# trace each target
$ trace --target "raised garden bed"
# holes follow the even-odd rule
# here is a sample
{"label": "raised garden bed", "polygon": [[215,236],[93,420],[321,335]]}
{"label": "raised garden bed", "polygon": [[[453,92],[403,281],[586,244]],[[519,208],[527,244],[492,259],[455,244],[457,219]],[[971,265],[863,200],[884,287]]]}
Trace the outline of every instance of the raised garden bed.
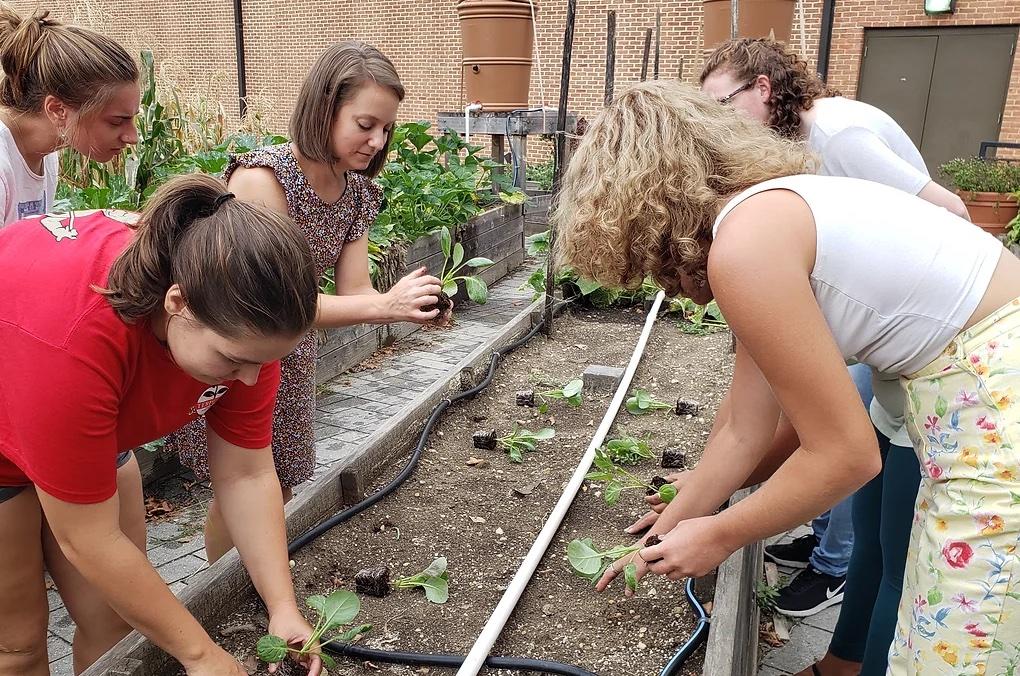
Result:
{"label": "raised garden bed", "polygon": [[[495,264],[477,275],[491,285],[511,272],[523,262],[525,256],[523,244],[524,220],[522,206],[502,205],[473,218],[453,236],[464,245],[467,259],[477,256],[489,258]],[[324,383],[359,363],[376,351],[418,330],[418,325],[404,322],[395,324],[361,325],[328,330],[321,333],[317,364],[317,383]],[[422,266],[438,276],[443,263],[439,232],[417,239],[407,250],[405,267],[400,276]]]}
{"label": "raised garden bed", "polygon": [[[430,604],[419,590],[401,590],[381,599],[364,596],[357,622],[375,625],[362,644],[390,649],[466,653],[513,574],[589,440],[612,394],[586,392],[581,407],[553,400],[547,413],[515,406],[516,391],[535,387],[538,381],[560,385],[578,376],[590,362],[624,366],[640,330],[641,311],[580,312],[560,318],[553,340],[539,336],[505,360],[492,385],[476,399],[459,404],[444,415],[416,473],[392,496],[316,541],[295,556],[295,576],[299,596],[327,593],[338,587],[354,590],[353,576],[363,568],[387,564],[395,577],[417,573],[439,555],[449,559],[450,600],[444,605]],[[694,623],[680,584],[649,577],[634,599],[624,599],[619,586],[602,597],[570,569],[565,556],[568,541],[589,536],[601,547],[631,542],[621,530],[643,510],[639,492],[627,492],[617,505],[606,506],[598,486],[586,483],[493,653],[571,662],[605,676],[638,673],[656,673],[693,631]],[[680,447],[695,464],[710,428],[713,413],[729,381],[730,359],[728,333],[692,337],[676,331],[674,321],[664,318],[654,331],[634,384],[662,400],[696,399],[704,405],[700,415],[690,418],[665,411],[639,417],[622,411],[610,436],[647,436],[657,455],[665,446]],[[262,612],[247,585],[227,586],[215,592],[220,604],[201,617],[215,637],[253,668],[254,645],[264,629]],[[473,449],[470,437],[478,429],[494,429],[504,436],[517,420],[530,429],[554,426],[557,436],[513,464],[504,451]],[[119,655],[139,659],[148,674],[181,673],[163,665],[157,650],[122,647]],[[392,443],[388,462],[376,477],[376,486],[399,471],[407,448]],[[643,476],[663,473],[656,460],[645,460],[633,470]],[[341,667],[344,673],[377,674],[375,668],[347,661]],[[683,673],[702,674],[702,654],[696,654]],[[384,673],[417,673],[417,668],[379,665]],[[377,461],[362,463],[362,474],[370,474]]]}

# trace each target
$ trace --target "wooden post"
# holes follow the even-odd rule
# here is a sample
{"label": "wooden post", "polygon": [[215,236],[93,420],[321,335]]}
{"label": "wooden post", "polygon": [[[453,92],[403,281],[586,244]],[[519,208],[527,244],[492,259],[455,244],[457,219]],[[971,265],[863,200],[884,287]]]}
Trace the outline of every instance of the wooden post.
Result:
{"label": "wooden post", "polygon": [[655,36],[655,44],[653,68],[653,79],[658,81],[660,70],[660,55],[661,51],[660,46],[661,24],[661,10],[657,8],[656,13]]}
{"label": "wooden post", "polygon": [[677,79],[683,81],[685,61],[681,56],[678,70],[678,74]]}
{"label": "wooden post", "polygon": [[605,85],[604,105],[607,106],[612,102],[613,98],[615,78],[616,24],[616,12],[612,10],[607,13],[607,33],[606,56]]}
{"label": "wooden post", "polygon": [[647,80],[652,34],[652,28],[646,29],[643,54],[640,81],[645,81]]}
{"label": "wooden post", "polygon": [[[502,165],[505,163],[505,143],[506,137],[498,134],[491,135],[491,156],[492,160]],[[504,166],[497,169],[493,169],[492,174],[494,180],[492,187],[494,192],[498,197],[499,189],[496,179],[507,172]],[[515,179],[515,176],[510,176],[511,180]]]}
{"label": "wooden post", "polygon": [[[568,0],[563,50],[561,76],[559,105],[557,117],[557,127],[553,187],[553,204],[555,204],[560,188],[568,146],[568,140],[566,135],[567,109],[577,0]],[[548,255],[546,275],[546,294],[543,331],[547,336],[552,333],[555,280],[555,227],[551,221],[549,233]]]}

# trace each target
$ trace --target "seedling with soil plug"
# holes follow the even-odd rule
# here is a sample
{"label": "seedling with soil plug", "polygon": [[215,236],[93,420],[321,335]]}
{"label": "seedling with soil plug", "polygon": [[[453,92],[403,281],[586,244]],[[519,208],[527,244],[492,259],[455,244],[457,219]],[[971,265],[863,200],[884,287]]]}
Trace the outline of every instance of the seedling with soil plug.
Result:
{"label": "seedling with soil plug", "polygon": [[[306,600],[307,605],[315,611],[318,616],[311,635],[300,649],[291,648],[283,638],[273,635],[266,635],[259,639],[256,646],[256,652],[259,659],[270,664],[282,662],[289,654],[297,659],[317,653],[329,669],[334,670],[338,667],[334,660],[327,654],[310,649],[322,643],[322,636],[327,632],[351,624],[360,611],[360,601],[354,593],[344,590],[337,590],[328,596],[314,595]],[[349,642],[372,629],[372,625],[362,625],[351,628],[330,640]]]}
{"label": "seedling with soil plug", "polygon": [[635,389],[631,397],[626,400],[626,408],[632,415],[641,415],[659,410],[665,410],[674,408],[673,405],[656,400],[646,391],[642,389]]}
{"label": "seedling with soil plug", "polygon": [[654,477],[651,482],[647,482],[614,463],[611,458],[604,449],[597,449],[594,464],[596,469],[586,475],[586,479],[597,482],[605,482],[603,496],[606,504],[612,505],[618,502],[623,491],[629,490],[644,489],[648,495],[658,494],[659,498],[665,503],[671,502],[677,495],[677,488],[661,477]]}
{"label": "seedling with soil plug", "polygon": [[419,587],[424,589],[428,601],[437,604],[444,604],[449,598],[447,559],[443,557],[438,557],[427,568],[415,575],[398,579],[393,582],[394,589],[411,589]]}
{"label": "seedling with soil plug", "polygon": [[629,437],[617,438],[607,442],[604,448],[606,455],[615,463],[626,465],[636,465],[640,460],[654,457],[654,453],[650,449],[646,440]]}
{"label": "seedling with soil plug", "polygon": [[534,451],[539,441],[546,441],[555,437],[555,430],[551,428],[544,428],[535,432],[515,426],[513,431],[507,436],[497,438],[496,441],[499,447],[507,451],[512,462],[519,463],[523,462],[523,453]]}
{"label": "seedling with soil plug", "polygon": [[543,414],[548,412],[549,400],[562,400],[574,407],[581,406],[583,399],[583,379],[574,379],[559,388],[538,392],[531,390],[524,390],[516,392],[516,405],[521,406],[534,407],[537,400],[539,403],[539,412]]}
{"label": "seedling with soil plug", "polygon": [[460,243],[453,244],[451,233],[445,225],[441,230],[440,237],[441,246],[444,256],[443,273],[441,277],[442,290],[438,302],[434,305],[422,309],[427,312],[439,308],[441,317],[452,305],[451,297],[457,293],[457,281],[464,281],[468,296],[474,302],[480,304],[486,304],[488,291],[486,283],[479,277],[458,274],[466,267],[472,268],[475,273],[494,264],[492,260],[482,257],[477,257],[464,261],[464,246]]}
{"label": "seedling with soil plug", "polygon": [[[596,550],[593,541],[589,538],[572,540],[568,545],[567,551],[568,559],[573,569],[581,576],[593,583],[597,582],[605,572],[608,567],[621,558],[635,553],[646,546],[650,547],[659,544],[660,540],[657,536],[653,535],[647,538],[643,544],[639,542],[631,546],[619,545],[608,550],[600,552]],[[637,590],[637,565],[630,561],[623,569],[627,588],[633,591]]]}

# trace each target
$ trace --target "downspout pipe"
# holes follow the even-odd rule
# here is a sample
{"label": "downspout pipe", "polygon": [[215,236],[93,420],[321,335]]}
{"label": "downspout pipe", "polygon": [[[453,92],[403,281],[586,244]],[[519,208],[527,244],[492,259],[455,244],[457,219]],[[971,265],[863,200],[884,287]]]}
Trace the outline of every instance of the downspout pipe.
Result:
{"label": "downspout pipe", "polygon": [[235,39],[235,50],[237,69],[237,75],[240,117],[244,118],[247,112],[247,98],[244,34],[244,23],[242,9],[242,0],[233,0],[234,27]]}
{"label": "downspout pipe", "polygon": [[817,61],[817,71],[824,82],[828,80],[829,61],[835,10],[836,0],[823,0],[818,52]]}

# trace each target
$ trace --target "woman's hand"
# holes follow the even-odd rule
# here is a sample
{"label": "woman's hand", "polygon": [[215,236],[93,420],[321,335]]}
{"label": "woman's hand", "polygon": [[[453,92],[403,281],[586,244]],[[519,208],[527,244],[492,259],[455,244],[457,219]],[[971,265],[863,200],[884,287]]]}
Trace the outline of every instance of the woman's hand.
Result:
{"label": "woman's hand", "polygon": [[[278,612],[272,615],[269,625],[269,633],[284,639],[290,647],[301,649],[313,632],[311,627],[295,606]],[[321,658],[317,655],[308,655],[298,661],[308,669],[308,676],[318,676],[321,671]],[[270,664],[269,673],[276,673],[279,664]],[[319,646],[314,644],[308,648],[313,653],[319,653]]]}
{"label": "woman's hand", "polygon": [[208,656],[189,666],[185,665],[186,675],[191,676],[247,676],[247,672],[233,656],[218,646],[212,643]]}
{"label": "woman's hand", "polygon": [[733,553],[738,547],[728,543],[726,538],[719,528],[719,519],[715,515],[684,520],[678,524],[668,533],[661,537],[661,543],[641,550],[644,559],[648,561],[648,569],[651,573],[664,576],[674,581],[690,577],[700,577],[715,569]]}
{"label": "woman's hand", "polygon": [[384,294],[386,311],[388,315],[388,321],[408,321],[418,323],[424,323],[438,317],[440,312],[437,308],[426,312],[422,309],[436,304],[442,289],[439,279],[427,274],[426,267],[421,267],[401,279]]}
{"label": "woman's hand", "polygon": [[[657,492],[652,495],[645,497],[645,502],[649,504],[652,509],[635,522],[626,528],[625,532],[631,534],[637,534],[653,526],[656,522],[659,516],[665,509],[667,503],[664,503]],[[670,474],[664,477],[676,487],[679,493],[689,482],[691,478],[691,472],[687,471],[683,471]]]}

